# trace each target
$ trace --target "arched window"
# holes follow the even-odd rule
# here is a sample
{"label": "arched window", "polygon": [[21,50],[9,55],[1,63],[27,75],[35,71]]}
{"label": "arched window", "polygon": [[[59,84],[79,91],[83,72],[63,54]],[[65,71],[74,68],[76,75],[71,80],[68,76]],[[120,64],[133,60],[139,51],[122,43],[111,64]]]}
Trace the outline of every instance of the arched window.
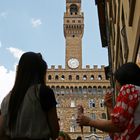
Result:
{"label": "arched window", "polygon": [[93,94],[96,94],[97,92],[97,87],[95,85],[93,88]]}
{"label": "arched window", "polygon": [[77,87],[73,87],[75,88],[73,89],[75,94],[79,93],[78,92],[78,88]]}
{"label": "arched window", "polygon": [[77,76],[76,74],[76,80],[79,80],[80,79],[78,74]]}
{"label": "arched window", "polygon": [[103,94],[106,94],[107,90],[106,86],[103,86]]}
{"label": "arched window", "polygon": [[48,80],[51,80],[52,79],[51,75],[48,75]]}
{"label": "arched window", "polygon": [[70,108],[71,107],[76,107],[75,104],[75,100],[71,100]]}
{"label": "arched window", "polygon": [[81,23],[81,20],[78,20],[78,23]]}
{"label": "arched window", "polygon": [[69,94],[70,92],[69,87],[66,87],[66,94]]}
{"label": "arched window", "polygon": [[69,75],[69,80],[72,80],[72,75]]}
{"label": "arched window", "polygon": [[95,101],[92,99],[90,99],[89,102],[89,108],[95,107]]}
{"label": "arched window", "polygon": [[85,85],[83,88],[83,93],[86,94],[87,94],[87,87]]}
{"label": "arched window", "polygon": [[72,20],[72,23],[75,23],[75,20]]}
{"label": "arched window", "polygon": [[103,90],[101,86],[99,86],[98,89],[98,94],[103,94]]}
{"label": "arched window", "polygon": [[76,4],[72,4],[70,7],[70,12],[72,16],[73,13],[76,14],[78,13],[78,8]]}
{"label": "arched window", "polygon": [[91,95],[92,91],[92,87],[90,85],[88,88],[88,93],[90,93]]}
{"label": "arched window", "polygon": [[91,75],[90,80],[94,80],[94,75]]}
{"label": "arched window", "polygon": [[79,87],[79,92],[77,93],[82,94],[82,90],[83,92],[82,87]]}
{"label": "arched window", "polygon": [[59,78],[57,74],[55,77],[55,80],[58,80]]}
{"label": "arched window", "polygon": [[61,77],[61,80],[64,80],[65,78],[65,76],[63,74]]}
{"label": "arched window", "polygon": [[87,76],[85,74],[83,77],[83,80],[87,80]]}
{"label": "arched window", "polygon": [[104,99],[101,99],[100,102],[100,107],[104,107]]}
{"label": "arched window", "polygon": [[106,119],[106,114],[104,113],[102,113],[102,119]]}
{"label": "arched window", "polygon": [[73,87],[71,85],[70,89],[70,93],[73,93]]}
{"label": "arched window", "polygon": [[98,75],[98,80],[102,80],[102,75]]}
{"label": "arched window", "polygon": [[65,87],[63,85],[61,88],[61,94],[65,94]]}
{"label": "arched window", "polygon": [[56,88],[56,93],[59,94],[60,94],[60,87],[58,85]]}

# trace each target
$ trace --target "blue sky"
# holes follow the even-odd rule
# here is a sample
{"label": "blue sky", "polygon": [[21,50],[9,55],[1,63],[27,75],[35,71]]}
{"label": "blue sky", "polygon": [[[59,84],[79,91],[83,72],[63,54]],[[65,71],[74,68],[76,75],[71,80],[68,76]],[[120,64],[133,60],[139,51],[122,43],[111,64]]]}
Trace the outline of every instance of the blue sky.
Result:
{"label": "blue sky", "polygon": [[[49,68],[52,64],[57,66],[61,64],[64,69],[65,63],[65,40],[63,32],[63,17],[66,10],[66,5],[65,0],[0,0],[0,102],[3,97],[8,91],[12,87],[14,79],[15,73],[15,67],[17,64],[20,57],[23,52],[30,51],[41,52],[44,58],[47,61]],[[98,21],[97,8],[94,0],[82,0],[82,12],[84,12],[84,22],[85,26],[84,31],[82,48],[83,54],[83,67],[88,64],[92,66],[97,64],[99,68],[102,65],[108,65],[108,59],[107,48],[102,48],[101,44],[99,28]]]}

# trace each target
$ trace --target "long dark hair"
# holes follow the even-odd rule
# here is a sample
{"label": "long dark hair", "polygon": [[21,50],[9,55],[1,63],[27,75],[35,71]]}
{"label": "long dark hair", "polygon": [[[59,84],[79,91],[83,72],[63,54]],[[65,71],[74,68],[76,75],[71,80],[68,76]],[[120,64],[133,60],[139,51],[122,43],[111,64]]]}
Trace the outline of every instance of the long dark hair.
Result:
{"label": "long dark hair", "polygon": [[140,69],[137,64],[136,64],[132,62],[129,62],[124,64],[117,70],[116,71],[114,75],[114,78],[122,85],[129,84],[133,84],[139,86],[140,86]]}
{"label": "long dark hair", "polygon": [[38,84],[38,83],[45,84],[45,77],[47,69],[47,65],[45,61],[42,58],[41,54],[39,53],[29,52],[27,52],[23,54],[20,59],[19,62],[17,69],[16,77],[15,79],[15,83],[11,91],[11,93],[8,110],[9,116],[9,126],[11,130],[17,118],[18,111],[20,106],[21,105],[23,100],[26,93],[26,92],[31,85]]}

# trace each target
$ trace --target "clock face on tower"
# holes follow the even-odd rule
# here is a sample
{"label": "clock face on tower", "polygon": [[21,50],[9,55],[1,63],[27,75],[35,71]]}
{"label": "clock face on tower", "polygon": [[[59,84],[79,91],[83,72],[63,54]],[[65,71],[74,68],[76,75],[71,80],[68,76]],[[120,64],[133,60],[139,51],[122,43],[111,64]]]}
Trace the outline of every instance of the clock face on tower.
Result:
{"label": "clock face on tower", "polygon": [[79,62],[76,58],[72,58],[68,60],[68,65],[69,67],[74,69],[78,67],[79,66]]}

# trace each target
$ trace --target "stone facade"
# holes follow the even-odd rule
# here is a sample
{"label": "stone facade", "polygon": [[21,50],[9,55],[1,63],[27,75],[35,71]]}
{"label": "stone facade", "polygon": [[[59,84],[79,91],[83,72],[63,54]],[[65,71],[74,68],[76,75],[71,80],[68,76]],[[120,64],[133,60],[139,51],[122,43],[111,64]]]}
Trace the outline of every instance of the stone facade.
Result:
{"label": "stone facade", "polygon": [[[139,10],[140,8],[140,0],[131,0],[127,1],[119,0],[108,1],[110,0],[105,1],[97,0],[96,2],[98,10],[98,15],[99,19],[101,36],[102,42],[102,46],[104,46],[108,47],[110,65],[111,71],[114,72],[119,67],[123,64],[130,61],[137,63],[138,59],[139,59],[140,37],[140,14]],[[106,34],[103,34],[103,31],[106,31]],[[106,42],[105,44],[103,43]]]}
{"label": "stone facade", "polygon": [[53,65],[51,68],[48,68],[46,79],[47,79],[47,85],[52,88],[55,94],[57,102],[57,110],[58,116],[60,120],[59,122],[61,130],[66,132],[70,135],[72,139],[76,139],[78,135],[79,136],[85,137],[91,134],[96,133],[98,136],[105,137],[107,134],[101,131],[88,127],[84,127],[82,135],[81,130],[79,126],[78,126],[76,122],[77,112],[77,105],[82,104],[84,108],[84,113],[88,116],[94,119],[107,119],[106,109],[104,106],[104,93],[110,88],[110,84],[109,80],[106,80],[104,69],[105,66],[102,65],[99,69],[97,65],[91,67],[87,64],[86,68],[82,68],[82,38],[84,30],[84,21],[83,12],[81,12],[81,0],[66,0],[66,11],[64,14],[64,32],[66,47],[65,56],[65,69],[60,65],[57,67]]}
{"label": "stone facade", "polygon": [[[64,69],[60,66],[56,69],[53,65],[52,67],[48,69],[47,76],[47,85],[51,87],[54,90],[56,98],[58,104],[57,107],[58,115],[60,119],[60,122],[59,120],[61,130],[65,131],[66,132],[70,135],[72,139],[76,139],[77,136],[82,135],[81,132],[80,127],[76,124],[77,108],[76,108],[78,104],[82,104],[84,108],[84,113],[88,116],[93,118],[94,119],[107,119],[106,109],[104,106],[104,95],[110,86],[110,82],[105,78],[104,67],[99,68],[95,65],[92,69],[88,66],[84,69],[78,70]],[[103,137],[107,135],[107,134],[89,127],[84,127],[84,137],[90,135],[91,133],[95,133],[98,135]]]}

